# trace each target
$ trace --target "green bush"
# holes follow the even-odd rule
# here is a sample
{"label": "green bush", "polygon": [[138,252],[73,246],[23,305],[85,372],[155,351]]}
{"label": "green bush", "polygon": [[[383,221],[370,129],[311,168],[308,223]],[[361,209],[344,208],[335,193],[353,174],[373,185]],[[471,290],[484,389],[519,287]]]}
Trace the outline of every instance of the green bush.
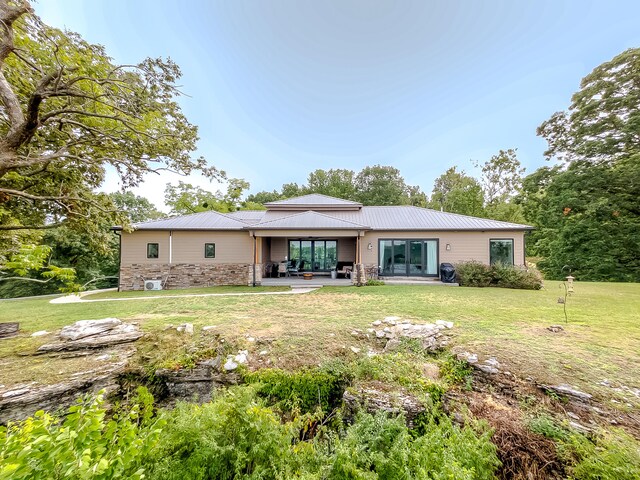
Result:
{"label": "green bush", "polygon": [[573,434],[565,441],[561,443],[560,450],[564,457],[574,464],[570,471],[572,480],[637,480],[640,476],[640,443],[620,429],[613,429],[609,431],[603,431],[592,441],[580,434]]}
{"label": "green bush", "polygon": [[376,279],[368,279],[365,284],[365,286],[384,286],[385,284],[386,283],[382,280]]}
{"label": "green bush", "polygon": [[340,404],[344,390],[350,382],[351,376],[343,365],[335,364],[320,368],[306,369],[291,372],[278,369],[261,369],[254,372],[246,373],[244,377],[246,383],[257,384],[257,390],[258,394],[280,404],[285,409],[299,408],[303,412],[309,412],[319,407],[326,412],[336,407]]}
{"label": "green bush", "polygon": [[539,272],[532,268],[527,269],[523,267],[500,264],[487,265],[476,261],[459,262],[455,267],[457,279],[458,283],[462,286],[477,287],[488,287],[492,286],[506,288],[539,290],[542,286],[542,278]]}
{"label": "green bush", "polygon": [[111,419],[107,419],[103,396],[82,399],[72,406],[63,420],[42,411],[21,422],[11,423],[6,427],[0,427],[0,480],[41,479],[111,479],[116,478],[139,479],[144,478],[144,470],[141,466],[142,459],[157,443],[163,423],[152,421],[152,397],[141,387],[136,405],[117,410]]}
{"label": "green bush", "polygon": [[290,454],[294,430],[290,424],[281,424],[279,418],[255,396],[255,388],[243,386],[231,388],[218,396],[210,403],[200,405],[184,403],[178,405],[174,410],[165,412],[163,416],[167,423],[160,444],[146,460],[151,478],[159,480],[252,479],[273,479],[282,478]]}
{"label": "green bush", "polygon": [[354,424],[348,428],[345,438],[337,442],[333,455],[329,458],[330,468],[325,478],[334,479],[407,479],[411,478],[432,479],[481,480],[495,478],[494,473],[500,464],[496,454],[496,447],[490,442],[491,432],[484,424],[478,424],[478,431],[468,427],[460,428],[456,426],[446,417],[439,418],[437,422],[430,422],[426,427],[423,435],[413,439],[407,428],[403,417],[392,418],[380,413],[374,416],[367,414],[360,414]]}

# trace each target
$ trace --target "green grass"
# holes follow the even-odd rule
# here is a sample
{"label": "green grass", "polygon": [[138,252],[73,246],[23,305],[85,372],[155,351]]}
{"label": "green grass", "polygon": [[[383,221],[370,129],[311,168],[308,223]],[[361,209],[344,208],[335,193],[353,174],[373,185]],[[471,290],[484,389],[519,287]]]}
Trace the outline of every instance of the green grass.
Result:
{"label": "green grass", "polygon": [[[29,338],[28,333],[44,329],[52,331],[78,320],[114,316],[126,321],[138,322],[149,335],[139,344],[148,361],[165,361],[183,353],[193,342],[206,349],[212,338],[198,334],[188,337],[163,330],[166,325],[190,322],[197,327],[213,324],[222,336],[254,352],[267,349],[270,366],[291,368],[303,365],[315,365],[333,358],[353,358],[367,351],[368,341],[354,338],[350,333],[354,328],[366,329],[373,321],[392,314],[422,322],[444,319],[455,321],[453,346],[484,355],[494,355],[509,370],[523,377],[530,376],[542,382],[556,383],[565,382],[595,394],[612,395],[612,390],[597,384],[605,378],[636,388],[640,377],[640,284],[576,283],[576,293],[567,302],[569,321],[565,326],[562,305],[556,302],[563,293],[558,282],[547,282],[542,291],[414,286],[326,287],[310,294],[294,295],[162,298],[151,301],[102,302],[52,305],[45,299],[0,302],[0,321],[21,321],[22,336],[0,341],[0,368],[5,386],[28,381],[53,382],[73,368],[90,369],[86,363],[42,357],[25,357],[18,354],[33,351],[49,337]],[[267,344],[247,343],[245,335],[274,340]],[[555,334],[545,329],[554,323],[565,327],[565,333]],[[256,290],[233,287],[228,290],[234,292]],[[360,347],[363,352],[354,355],[350,346]],[[126,296],[112,293],[102,295]]]}

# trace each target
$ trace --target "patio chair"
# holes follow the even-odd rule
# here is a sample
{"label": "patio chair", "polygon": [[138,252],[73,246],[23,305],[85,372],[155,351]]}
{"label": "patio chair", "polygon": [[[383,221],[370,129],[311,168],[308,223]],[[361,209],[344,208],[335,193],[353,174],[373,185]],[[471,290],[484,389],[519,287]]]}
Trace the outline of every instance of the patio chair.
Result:
{"label": "patio chair", "polygon": [[277,273],[278,279],[281,275],[288,276],[289,276],[289,272],[287,267],[287,263],[283,262],[278,264],[278,268]]}
{"label": "patio chair", "polygon": [[353,264],[346,262],[338,262],[336,273],[339,275],[344,275],[344,278],[350,278],[353,270]]}
{"label": "patio chair", "polygon": [[292,260],[292,266],[287,269],[288,270],[288,274],[294,273],[299,277],[301,272],[304,268],[305,262],[305,260],[301,260],[299,266],[296,267],[296,262]]}

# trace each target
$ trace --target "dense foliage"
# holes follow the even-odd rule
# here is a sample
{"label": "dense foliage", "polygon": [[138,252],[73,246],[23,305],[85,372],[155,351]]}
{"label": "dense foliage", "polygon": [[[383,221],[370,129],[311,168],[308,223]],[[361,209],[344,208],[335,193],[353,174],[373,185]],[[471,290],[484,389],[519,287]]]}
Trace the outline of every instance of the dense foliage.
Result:
{"label": "dense foliage", "polygon": [[542,286],[542,278],[539,272],[532,268],[526,268],[517,266],[505,265],[498,263],[491,265],[487,265],[480,262],[472,261],[467,262],[458,262],[455,267],[458,282],[461,286],[478,287],[495,287],[539,290]]}
{"label": "dense foliage", "polygon": [[628,50],[596,68],[582,80],[580,89],[573,97],[568,111],[556,113],[537,130],[549,142],[547,156],[565,162],[566,168],[543,168],[526,178],[520,201],[529,220],[540,229],[530,246],[530,253],[544,257],[539,266],[548,278],[561,278],[565,264],[577,278],[591,280],[640,281],[640,210],[638,200],[640,192],[640,139],[638,135],[640,120],[640,48]]}
{"label": "dense foliage", "polygon": [[163,415],[168,424],[159,446],[146,460],[150,477],[160,479],[267,479],[290,478],[313,479],[383,479],[402,478],[431,479],[492,479],[499,464],[495,447],[490,440],[491,432],[482,424],[458,427],[445,417],[422,426],[419,432],[410,432],[402,417],[394,418],[382,413],[375,416],[360,413],[353,423],[337,430],[322,426],[313,438],[301,440],[313,417],[305,415],[282,422],[256,395],[253,387],[235,387],[216,397],[212,403],[199,406],[183,404]]}
{"label": "dense foliage", "polygon": [[140,389],[132,407],[118,409],[111,418],[107,417],[102,394],[96,397],[79,400],[62,419],[41,411],[22,422],[13,423],[6,427],[0,427],[0,480],[58,479],[79,480],[83,479],[108,480],[117,478],[144,479],[144,469],[141,465],[142,458],[155,448],[163,423],[152,419],[152,398],[144,389]]}

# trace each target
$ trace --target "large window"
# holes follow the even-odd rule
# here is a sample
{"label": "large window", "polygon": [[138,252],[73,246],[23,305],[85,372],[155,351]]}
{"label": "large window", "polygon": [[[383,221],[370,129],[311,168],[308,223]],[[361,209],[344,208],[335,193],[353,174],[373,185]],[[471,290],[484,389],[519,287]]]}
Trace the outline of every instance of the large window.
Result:
{"label": "large window", "polygon": [[205,245],[204,254],[205,258],[215,258],[215,243],[205,243]]}
{"label": "large window", "polygon": [[490,239],[490,264],[500,263],[507,265],[514,265],[514,243],[513,239]]}
{"label": "large window", "polygon": [[389,239],[379,241],[379,265],[381,269],[382,275],[423,276],[437,276],[438,272],[438,240],[434,239]]}
{"label": "large window", "polygon": [[148,243],[147,246],[147,258],[152,259],[157,259],[159,256],[159,244],[157,243]]}
{"label": "large window", "polygon": [[337,267],[337,240],[289,240],[288,257],[291,264],[303,271],[328,271]]}

